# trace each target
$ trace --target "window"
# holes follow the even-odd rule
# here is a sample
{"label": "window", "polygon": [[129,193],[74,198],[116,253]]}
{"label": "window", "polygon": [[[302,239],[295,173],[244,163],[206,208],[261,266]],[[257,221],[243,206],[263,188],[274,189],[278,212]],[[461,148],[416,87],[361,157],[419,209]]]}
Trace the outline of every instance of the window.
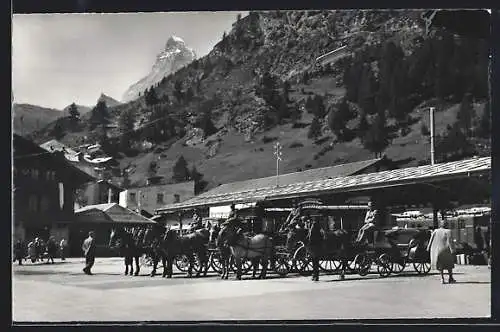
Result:
{"label": "window", "polygon": [[157,193],[157,204],[164,204],[164,197],[163,193]]}
{"label": "window", "polygon": [[136,203],[136,193],[131,193],[130,192],[129,197],[130,202],[135,203]]}
{"label": "window", "polygon": [[174,203],[179,203],[180,201],[180,195],[178,194],[174,194]]}

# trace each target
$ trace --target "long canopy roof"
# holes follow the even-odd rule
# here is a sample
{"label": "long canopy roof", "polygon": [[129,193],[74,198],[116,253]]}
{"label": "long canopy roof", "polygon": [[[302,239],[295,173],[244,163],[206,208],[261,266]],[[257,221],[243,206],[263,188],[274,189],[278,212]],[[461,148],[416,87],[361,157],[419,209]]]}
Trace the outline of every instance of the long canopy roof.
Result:
{"label": "long canopy roof", "polygon": [[304,182],[276,187],[271,187],[212,195],[210,191],[205,194],[180,203],[172,204],[156,210],[157,213],[166,213],[204,206],[212,206],[268,200],[276,200],[299,197],[305,197],[312,194],[329,194],[349,192],[361,192],[375,189],[441,181],[458,178],[462,178],[478,174],[488,174],[491,170],[491,157],[482,157],[431,165],[427,165],[358,175],[339,177],[315,181]]}

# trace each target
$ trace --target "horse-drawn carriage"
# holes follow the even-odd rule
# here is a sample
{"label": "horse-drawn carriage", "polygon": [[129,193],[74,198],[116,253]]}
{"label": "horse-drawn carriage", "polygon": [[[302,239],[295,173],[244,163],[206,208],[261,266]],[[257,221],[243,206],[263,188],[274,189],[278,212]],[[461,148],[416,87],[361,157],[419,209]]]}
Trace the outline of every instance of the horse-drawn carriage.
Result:
{"label": "horse-drawn carriage", "polygon": [[377,267],[377,272],[383,277],[387,277],[392,273],[397,274],[401,273],[407,265],[412,264],[415,271],[419,274],[425,275],[429,273],[431,267],[429,254],[425,248],[430,237],[430,231],[425,229],[417,228],[395,228],[388,230],[382,230],[382,241],[375,243],[371,247],[367,247],[365,251],[358,254],[355,259],[357,272],[362,276],[368,274],[374,262]]}
{"label": "horse-drawn carriage", "polygon": [[[412,264],[416,272],[420,274],[427,274],[430,270],[430,259],[425,247],[430,235],[429,231],[422,229],[393,229],[377,231],[379,241],[367,244],[360,238],[359,244],[355,239],[359,222],[354,222],[345,229],[341,217],[339,226],[331,216],[330,211],[343,211],[342,215],[346,216],[345,211],[356,211],[351,215],[361,221],[367,208],[363,206],[330,206],[324,205],[319,201],[307,201],[299,204],[296,214],[295,220],[305,216],[308,221],[316,219],[320,222],[327,235],[319,261],[319,269],[326,273],[338,273],[341,268],[342,276],[345,272],[356,273],[365,277],[369,272],[374,264],[380,277],[386,277],[393,273],[401,273],[408,264]],[[286,226],[296,228],[289,234],[287,246],[291,257],[292,269],[302,275],[310,275],[313,269],[311,256],[308,251],[306,240],[307,233],[310,226],[307,221],[302,227],[297,227],[297,222],[292,221]],[[365,232],[365,236],[371,236],[374,230],[371,229]],[[331,236],[336,232],[340,236]]]}

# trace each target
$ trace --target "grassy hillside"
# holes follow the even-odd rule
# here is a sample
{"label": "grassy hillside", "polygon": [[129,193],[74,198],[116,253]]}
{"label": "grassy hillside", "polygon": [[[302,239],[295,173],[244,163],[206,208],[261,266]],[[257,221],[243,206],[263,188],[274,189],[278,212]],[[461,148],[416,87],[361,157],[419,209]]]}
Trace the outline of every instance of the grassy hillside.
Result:
{"label": "grassy hillside", "polygon": [[39,130],[46,126],[50,123],[65,115],[63,112],[59,110],[27,104],[14,104],[12,110],[13,114],[13,131],[17,134],[28,134],[34,131]]}
{"label": "grassy hillside", "polygon": [[[429,160],[429,138],[421,133],[422,123],[428,123],[428,105],[436,106],[436,132],[445,135],[456,122],[462,95],[467,92],[472,94],[477,119],[481,116],[484,106],[484,60],[482,43],[448,35],[425,35],[419,11],[277,11],[253,13],[235,23],[231,32],[224,36],[209,54],[171,75],[133,102],[109,107],[107,136],[104,141],[118,160],[122,169],[129,168],[132,184],[144,183],[151,161],[158,165],[157,174],[171,179],[173,165],[180,154],[203,174],[209,188],[228,182],[266,176],[275,175],[274,142],[279,141],[283,147],[282,173],[374,158],[374,153],[366,147],[366,137],[358,128],[363,116],[367,117],[370,129],[375,126],[377,116],[385,115],[392,139],[381,151],[393,160],[408,160],[410,166]],[[76,132],[67,126],[61,140],[70,146],[99,140],[98,129],[89,130],[90,112],[82,117],[81,125]],[[352,117],[344,125],[354,133],[353,139],[345,141],[337,136],[330,127],[329,116],[339,112],[339,102],[345,98]],[[324,112],[316,116],[321,128],[318,138],[308,138],[314,115],[306,101],[312,97],[321,98]],[[347,44],[344,57],[328,65],[318,66],[315,62],[316,57]],[[55,122],[32,136],[41,143],[50,139]],[[203,120],[208,115],[217,129],[215,133],[206,133]],[[125,128],[123,118],[133,118],[134,131]],[[124,148],[118,141],[125,136],[129,139],[130,147]],[[140,147],[146,141],[152,143],[150,150]]]}

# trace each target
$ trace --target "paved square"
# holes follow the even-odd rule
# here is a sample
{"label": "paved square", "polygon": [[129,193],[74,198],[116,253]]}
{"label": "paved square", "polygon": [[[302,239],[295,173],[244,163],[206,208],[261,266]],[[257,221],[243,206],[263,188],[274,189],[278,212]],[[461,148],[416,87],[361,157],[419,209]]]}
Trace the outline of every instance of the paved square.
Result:
{"label": "paved square", "polygon": [[71,259],[51,265],[27,263],[23,266],[13,265],[13,321],[18,322],[38,321],[51,322],[78,321],[145,321],[254,320],[352,319],[403,318],[447,318],[490,317],[491,271],[485,266],[456,266],[457,285],[441,285],[439,275],[418,276],[410,266],[402,275],[380,278],[377,273],[366,276],[350,275],[343,281],[338,281],[337,275],[320,275],[320,282],[313,282],[308,278],[290,274],[285,279],[271,274],[267,280],[234,280],[234,275],[230,274],[230,280],[220,280],[212,271],[207,277],[188,279],[178,272],[170,279],[148,277],[149,268],[142,268],[140,277],[124,276],[122,258],[101,258],[96,260],[93,276],[83,275],[83,259]]}

